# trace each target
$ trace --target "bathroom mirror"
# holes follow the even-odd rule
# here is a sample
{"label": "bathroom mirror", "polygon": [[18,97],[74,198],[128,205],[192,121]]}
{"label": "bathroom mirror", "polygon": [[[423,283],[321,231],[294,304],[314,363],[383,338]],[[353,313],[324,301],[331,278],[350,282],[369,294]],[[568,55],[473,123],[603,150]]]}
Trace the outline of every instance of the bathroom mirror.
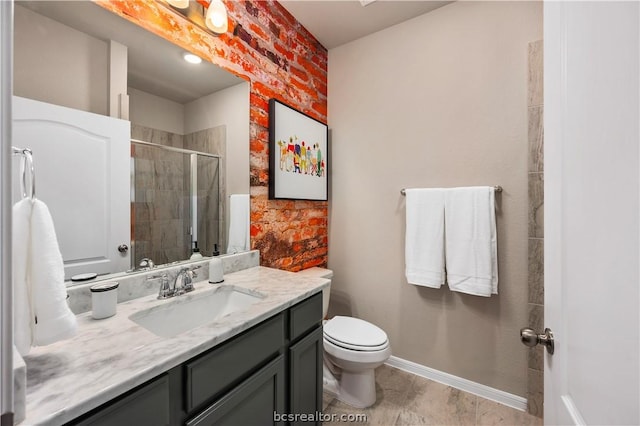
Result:
{"label": "bathroom mirror", "polygon": [[[125,169],[116,172],[130,175],[129,199],[131,224],[127,266],[97,273],[115,273],[138,269],[142,258],[150,258],[156,266],[190,259],[194,240],[204,256],[212,256],[215,244],[222,255],[226,252],[229,221],[229,195],[249,193],[249,83],[206,61],[199,64],[187,63],[184,58],[185,50],[89,1],[18,1],[15,8],[15,26],[14,95],[97,114],[127,119],[131,122],[131,155]],[[44,160],[34,154],[35,163],[65,164],[65,150],[52,150]],[[63,241],[84,237],[81,229],[66,229],[55,224],[62,250]],[[73,176],[82,182],[83,176]]]}

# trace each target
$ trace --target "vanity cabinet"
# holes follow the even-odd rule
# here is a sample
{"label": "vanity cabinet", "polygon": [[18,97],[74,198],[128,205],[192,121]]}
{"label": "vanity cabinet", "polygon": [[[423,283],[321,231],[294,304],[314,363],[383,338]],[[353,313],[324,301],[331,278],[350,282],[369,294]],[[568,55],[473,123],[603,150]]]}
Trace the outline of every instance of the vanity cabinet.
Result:
{"label": "vanity cabinet", "polygon": [[186,422],[186,426],[237,425],[264,425],[273,424],[274,413],[285,413],[285,357],[281,355],[253,375],[191,420]]}
{"label": "vanity cabinet", "polygon": [[267,319],[235,337],[193,358],[68,424],[87,425],[185,425],[189,426],[236,425],[298,424],[294,422],[274,422],[274,414],[301,414],[312,415],[322,409],[322,294],[318,293],[290,308]]}

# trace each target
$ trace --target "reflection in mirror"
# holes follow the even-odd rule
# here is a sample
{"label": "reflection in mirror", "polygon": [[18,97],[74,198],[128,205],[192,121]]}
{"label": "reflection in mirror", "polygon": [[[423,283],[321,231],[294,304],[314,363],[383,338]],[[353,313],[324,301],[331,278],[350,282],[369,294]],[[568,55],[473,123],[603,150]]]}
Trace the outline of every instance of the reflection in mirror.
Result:
{"label": "reflection in mirror", "polygon": [[[249,192],[249,88],[247,82],[205,61],[198,65],[187,63],[183,58],[185,50],[90,2],[62,1],[18,1],[15,8],[15,26],[14,95],[101,115],[130,121],[130,139],[141,142],[130,142],[130,170],[110,170],[114,174],[126,174],[131,176],[126,202],[130,207],[130,250],[125,254],[115,252],[116,247],[105,247],[105,254],[92,255],[95,259],[110,256],[127,256],[126,268],[110,269],[106,272],[115,273],[131,268],[138,270],[143,259],[150,259],[156,265],[189,259],[196,243],[202,255],[211,256],[216,248],[222,254],[228,245],[229,194]],[[82,238],[85,230],[57,224],[56,212],[51,209],[60,241],[68,241],[75,236]],[[52,165],[65,164],[65,151],[52,149],[50,158],[33,158]],[[105,272],[96,268],[86,259],[74,262],[74,272]],[[49,204],[46,193],[41,198]],[[83,176],[73,176],[82,182]]]}

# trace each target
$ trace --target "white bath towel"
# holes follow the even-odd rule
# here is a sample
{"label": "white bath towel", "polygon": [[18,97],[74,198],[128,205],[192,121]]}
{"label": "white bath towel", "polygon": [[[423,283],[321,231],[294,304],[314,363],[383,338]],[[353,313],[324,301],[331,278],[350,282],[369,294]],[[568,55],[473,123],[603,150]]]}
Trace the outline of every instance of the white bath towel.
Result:
{"label": "white bath towel", "polygon": [[41,201],[22,200],[14,206],[14,244],[13,258],[14,276],[16,345],[21,355],[26,355],[30,347],[47,345],[73,336],[77,329],[76,319],[66,303],[66,289],[64,281],[64,267],[55,232],[53,221],[46,205]]}
{"label": "white bath towel", "polygon": [[497,262],[497,244],[494,187],[464,187],[445,190],[445,235],[447,282],[451,290],[475,295],[488,297],[492,294],[497,294],[498,277]]}
{"label": "white bath towel", "polygon": [[230,211],[228,243],[227,253],[230,254],[246,251],[250,249],[250,232],[249,228],[250,218],[250,198],[249,194],[232,194],[230,197]]}
{"label": "white bath towel", "polygon": [[436,188],[432,189],[406,189],[406,226],[405,249],[405,261],[407,281],[412,284],[435,288],[439,288],[444,282],[444,231],[445,227],[444,218],[444,190]]}

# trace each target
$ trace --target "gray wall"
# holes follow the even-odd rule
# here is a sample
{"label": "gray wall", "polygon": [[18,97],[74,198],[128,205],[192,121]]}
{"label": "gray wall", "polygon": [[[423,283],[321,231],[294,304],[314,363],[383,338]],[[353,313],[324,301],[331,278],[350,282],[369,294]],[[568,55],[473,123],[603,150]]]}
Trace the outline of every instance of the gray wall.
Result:
{"label": "gray wall", "polygon": [[184,105],[170,100],[132,87],[128,87],[129,103],[129,118],[131,122],[146,127],[180,135],[185,135],[184,123],[185,119],[184,114]]}
{"label": "gray wall", "polygon": [[107,115],[108,105],[108,47],[107,43],[45,17],[16,4],[15,11],[14,55],[14,94],[19,96],[99,114]]}
{"label": "gray wall", "polygon": [[[347,313],[380,325],[390,337],[393,355],[520,396],[526,396],[527,352],[519,341],[519,330],[527,321],[527,43],[542,38],[542,3],[529,2],[456,2],[422,16],[329,51],[329,123],[331,130],[331,194],[329,267],[335,271],[329,315]],[[502,184],[504,191],[498,198],[499,295],[485,298],[409,285],[404,276],[405,201],[399,190],[406,187],[442,187]]]}

